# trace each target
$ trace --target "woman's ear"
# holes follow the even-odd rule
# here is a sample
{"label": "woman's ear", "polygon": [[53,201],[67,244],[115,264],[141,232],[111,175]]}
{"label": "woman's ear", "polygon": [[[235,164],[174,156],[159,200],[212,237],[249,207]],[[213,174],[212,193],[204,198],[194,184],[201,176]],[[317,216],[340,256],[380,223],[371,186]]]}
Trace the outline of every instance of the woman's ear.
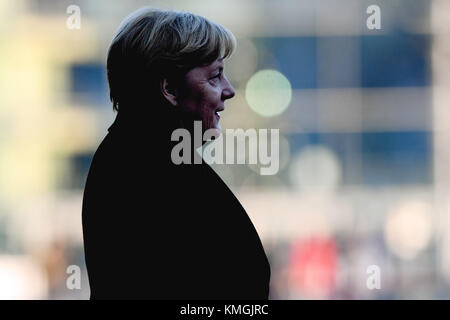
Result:
{"label": "woman's ear", "polygon": [[166,78],[162,78],[160,82],[160,86],[161,92],[162,94],[169,103],[173,106],[177,106],[178,104],[178,94],[177,90],[170,85],[168,80]]}

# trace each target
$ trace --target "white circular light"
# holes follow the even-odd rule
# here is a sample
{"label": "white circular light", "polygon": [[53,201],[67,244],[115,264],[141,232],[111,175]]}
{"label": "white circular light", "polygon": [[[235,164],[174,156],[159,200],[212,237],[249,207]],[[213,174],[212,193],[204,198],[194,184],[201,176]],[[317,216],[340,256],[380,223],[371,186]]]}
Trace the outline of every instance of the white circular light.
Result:
{"label": "white circular light", "polygon": [[245,94],[246,99],[251,109],[262,116],[267,117],[278,115],[285,111],[292,99],[292,88],[288,79],[281,73],[279,71],[266,69],[256,72],[249,80],[246,87]]}
{"label": "white circular light", "polygon": [[320,191],[333,191],[338,185],[341,178],[341,166],[337,157],[331,150],[323,146],[317,145],[319,146],[307,146],[303,148],[293,161],[291,169],[291,176],[293,184],[303,190]]}
{"label": "white circular light", "polygon": [[390,250],[399,257],[405,259],[413,259],[419,252],[427,247],[431,239],[432,233],[431,217],[430,215],[432,210],[429,204],[419,201],[411,201],[399,205],[393,208],[388,215],[385,227],[385,239]]}

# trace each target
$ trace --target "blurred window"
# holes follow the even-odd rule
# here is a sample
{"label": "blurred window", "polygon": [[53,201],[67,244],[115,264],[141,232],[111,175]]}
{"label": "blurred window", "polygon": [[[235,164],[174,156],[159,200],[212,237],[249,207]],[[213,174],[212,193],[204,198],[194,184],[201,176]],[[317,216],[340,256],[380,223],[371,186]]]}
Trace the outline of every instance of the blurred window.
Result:
{"label": "blurred window", "polygon": [[70,71],[71,89],[72,97],[75,103],[79,103],[88,104],[96,106],[111,106],[108,97],[109,90],[108,88],[105,68],[102,64],[92,63],[86,63],[84,64],[73,64],[69,66]]}

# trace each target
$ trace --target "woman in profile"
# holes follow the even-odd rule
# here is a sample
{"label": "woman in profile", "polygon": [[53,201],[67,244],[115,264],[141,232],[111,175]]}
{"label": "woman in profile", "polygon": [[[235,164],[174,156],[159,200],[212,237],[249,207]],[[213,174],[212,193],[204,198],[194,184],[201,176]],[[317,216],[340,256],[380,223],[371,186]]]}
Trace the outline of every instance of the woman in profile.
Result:
{"label": "woman in profile", "polygon": [[[171,155],[176,142],[171,139],[174,129],[187,129],[193,138],[194,121],[201,121],[203,132],[208,129],[220,131],[219,113],[225,109],[225,101],[233,97],[235,93],[224,73],[224,60],[232,54],[236,41],[232,33],[222,26],[197,15],[189,13],[144,8],[133,13],[123,21],[109,49],[107,61],[107,71],[111,100],[118,115],[94,156],[85,186],[82,215],[85,256],[91,291],[91,299],[267,299],[269,292],[270,267],[258,234],[241,204],[215,172],[205,162],[174,164]],[[196,145],[192,145],[189,156],[194,158]]]}

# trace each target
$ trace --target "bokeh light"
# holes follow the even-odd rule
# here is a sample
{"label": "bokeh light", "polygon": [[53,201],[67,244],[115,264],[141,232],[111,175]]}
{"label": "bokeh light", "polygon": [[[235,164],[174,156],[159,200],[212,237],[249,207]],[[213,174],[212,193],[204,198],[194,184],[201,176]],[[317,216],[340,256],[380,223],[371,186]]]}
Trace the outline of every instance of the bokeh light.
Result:
{"label": "bokeh light", "polygon": [[39,264],[29,257],[23,256],[16,256],[0,255],[0,299],[4,300],[21,299],[27,300],[30,299],[42,299],[46,297],[47,291],[47,285],[44,272]]}
{"label": "bokeh light", "polygon": [[291,179],[294,186],[301,190],[308,191],[325,192],[335,190],[341,180],[342,170],[339,160],[331,150],[321,145],[312,145],[303,148],[293,159],[291,169]]}
{"label": "bokeh light", "polygon": [[277,70],[266,70],[261,70],[255,73],[249,80],[246,87],[245,94],[246,99],[251,109],[262,116],[267,117],[278,115],[284,112],[291,102],[292,96],[292,88],[290,82],[283,74],[278,71]]}
{"label": "bokeh light", "polygon": [[432,232],[432,227],[431,214],[432,210],[431,206],[424,202],[416,200],[417,201],[409,201],[400,204],[392,208],[387,217],[385,228],[385,239],[390,250],[399,257],[407,260],[415,258],[420,251],[424,250],[430,243]]}

